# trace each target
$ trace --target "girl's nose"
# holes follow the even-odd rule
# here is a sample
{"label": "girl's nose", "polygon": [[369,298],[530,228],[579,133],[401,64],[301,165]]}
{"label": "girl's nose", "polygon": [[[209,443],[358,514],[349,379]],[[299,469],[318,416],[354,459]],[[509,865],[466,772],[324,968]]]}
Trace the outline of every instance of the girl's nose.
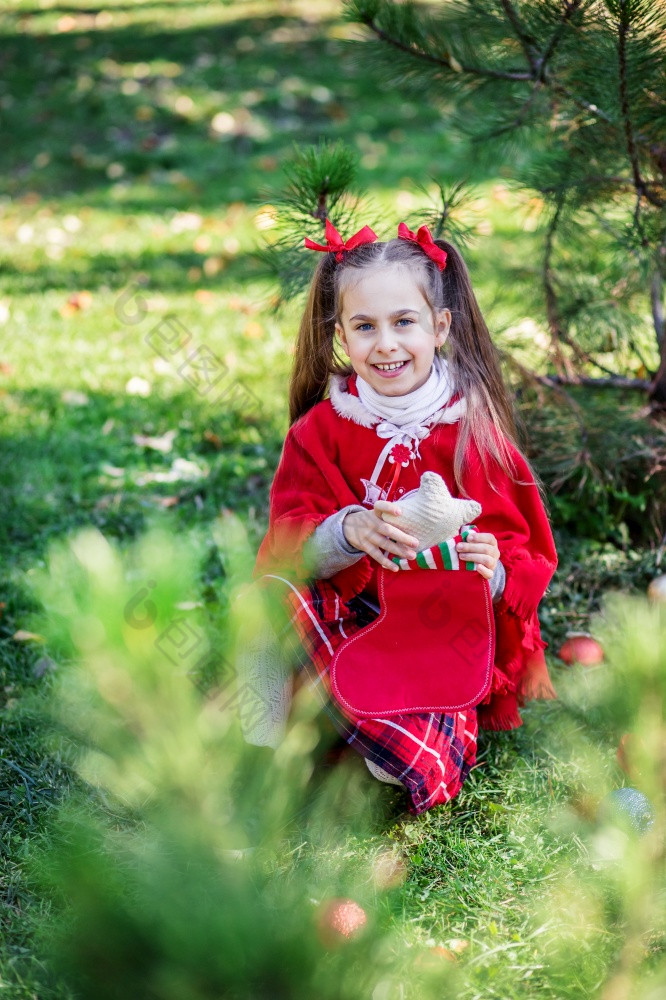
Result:
{"label": "girl's nose", "polygon": [[382,350],[389,351],[393,349],[397,346],[397,340],[395,333],[390,325],[378,327],[376,343],[377,349]]}

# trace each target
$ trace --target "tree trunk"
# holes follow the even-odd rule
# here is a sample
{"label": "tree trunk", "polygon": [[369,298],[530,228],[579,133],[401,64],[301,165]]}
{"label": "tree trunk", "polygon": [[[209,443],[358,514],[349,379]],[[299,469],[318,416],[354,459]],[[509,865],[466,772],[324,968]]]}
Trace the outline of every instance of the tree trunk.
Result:
{"label": "tree trunk", "polygon": [[[660,352],[660,362],[658,370],[650,385],[649,396],[650,400],[656,403],[662,404],[666,403],[666,335],[662,297],[662,280],[658,261],[651,285],[651,303],[653,319],[658,347]],[[663,243],[659,251],[664,249]]]}
{"label": "tree trunk", "polygon": [[666,404],[666,338],[662,338],[659,369],[650,384],[649,395],[650,400],[656,403],[662,404]]}

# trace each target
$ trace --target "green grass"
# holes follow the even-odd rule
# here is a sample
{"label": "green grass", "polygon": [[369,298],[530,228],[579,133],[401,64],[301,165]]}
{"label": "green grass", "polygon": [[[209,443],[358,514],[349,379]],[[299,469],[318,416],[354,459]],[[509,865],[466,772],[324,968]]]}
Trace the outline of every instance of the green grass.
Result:
{"label": "green grass", "polygon": [[[66,5],[17,2],[0,14],[4,84],[0,82],[0,121],[9,141],[0,148],[0,401],[3,411],[0,445],[0,600],[0,668],[2,680],[0,878],[0,980],[6,997],[33,998],[41,961],[33,952],[31,924],[46,907],[24,878],[24,853],[43,836],[44,823],[73,783],[66,744],[51,743],[26,704],[49,700],[54,669],[38,642],[13,639],[36,608],[29,584],[52,542],[87,524],[126,544],[166,511],[177,530],[198,527],[204,536],[222,506],[240,513],[256,546],[266,527],[268,489],[286,428],[285,386],[299,303],[277,318],[269,308],[273,292],[251,254],[264,232],[261,210],[281,184],[280,167],[295,144],[340,137],[359,150],[361,179],[382,213],[415,226],[422,203],[414,184],[465,175],[477,184],[477,240],[467,255],[479,297],[491,326],[523,362],[538,366],[544,357],[538,286],[540,268],[529,205],[499,176],[476,172],[467,150],[449,135],[437,110],[418,100],[385,95],[366,72],[334,2],[108,2],[96,12],[75,0]],[[458,961],[466,969],[465,997],[591,996],[608,967],[618,940],[601,934],[590,945],[573,980],[538,963],[534,943],[548,921],[534,923],[534,901],[556,882],[559,859],[585,866],[578,843],[548,829],[548,810],[570,792],[570,766],[547,749],[543,734],[558,723],[558,705],[528,707],[519,733],[484,737],[479,765],[455,803],[409,822],[397,822],[404,805],[399,790],[384,789],[388,812],[378,821],[383,837],[400,843],[410,868],[407,883],[394,898],[392,916],[409,942],[448,946],[454,938],[470,942]],[[654,551],[599,545],[557,536],[562,561],[540,614],[550,657],[568,629],[584,630],[607,588],[643,589],[657,570]],[[191,348],[208,348],[224,366],[219,392],[205,396],[178,372],[184,352],[167,360],[154,351],[155,329],[171,315]],[[204,595],[215,604],[221,572],[213,545],[203,573]],[[146,303],[136,311],[135,289]],[[351,839],[349,850],[369,850]]]}

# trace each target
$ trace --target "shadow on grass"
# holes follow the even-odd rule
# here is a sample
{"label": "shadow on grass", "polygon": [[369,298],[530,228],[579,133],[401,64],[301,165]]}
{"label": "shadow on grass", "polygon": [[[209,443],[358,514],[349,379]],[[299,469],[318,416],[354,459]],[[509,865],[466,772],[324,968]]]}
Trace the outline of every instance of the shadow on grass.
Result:
{"label": "shadow on grass", "polygon": [[[4,261],[3,270],[6,282],[10,283],[15,294],[34,295],[57,289],[74,290],[78,288],[121,290],[133,281],[140,272],[150,279],[143,290],[145,294],[155,291],[192,294],[196,287],[219,291],[237,289],[242,285],[267,279],[271,276],[258,258],[248,253],[225,258],[222,252],[222,271],[213,277],[206,277],[203,269],[206,259],[216,250],[213,246],[209,252],[200,254],[193,251],[171,251],[142,249],[135,255],[119,253],[92,252],[76,260],[71,255],[61,263],[45,260],[34,266],[17,265],[10,260]],[[199,275],[195,282],[187,273],[193,268],[198,269]],[[265,292],[266,307],[270,298],[270,292]]]}
{"label": "shadow on grass", "polygon": [[[183,529],[196,523],[205,529],[225,506],[248,518],[249,537],[256,542],[262,530],[269,484],[278,461],[282,439],[268,414],[250,415],[231,409],[211,415],[210,405],[184,392],[161,398],[117,397],[89,392],[87,405],[68,405],[57,390],[34,389],[11,394],[15,410],[32,414],[30,425],[21,432],[6,432],[0,439],[3,517],[0,521],[0,552],[3,564],[32,565],[43,556],[50,540],[83,526],[94,526],[112,538],[133,538],[143,530],[146,513],[168,510]],[[133,441],[135,435],[171,437],[167,453]]]}
{"label": "shadow on grass", "polygon": [[[210,211],[260,188],[293,144],[316,142],[322,136],[345,139],[363,153],[362,171],[376,182],[392,187],[408,176],[422,177],[425,171],[459,173],[458,155],[433,104],[407,100],[399,94],[392,101],[365,67],[357,44],[332,36],[337,22],[323,18],[318,23],[274,15],[229,19],[230,8],[219,5],[220,23],[165,30],[164,23],[48,34],[27,34],[30,11],[15,14],[16,34],[6,30],[0,38],[4,75],[12,80],[12,97],[1,106],[5,128],[16,140],[0,149],[0,167],[6,193],[20,197],[27,191],[51,198],[65,196],[103,205],[112,187],[148,183],[151,195],[133,195],[118,211],[161,210],[193,202]],[[227,113],[220,135],[209,132],[210,121],[219,110]],[[155,59],[172,64],[173,77],[149,66]],[[58,13],[96,14],[65,5]],[[111,163],[117,176],[113,186],[106,172]],[[179,173],[177,183],[165,176],[170,170]]]}

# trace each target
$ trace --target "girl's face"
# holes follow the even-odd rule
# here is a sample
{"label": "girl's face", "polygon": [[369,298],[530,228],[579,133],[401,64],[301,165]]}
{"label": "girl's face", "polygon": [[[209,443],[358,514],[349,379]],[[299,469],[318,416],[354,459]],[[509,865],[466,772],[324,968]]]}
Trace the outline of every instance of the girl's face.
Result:
{"label": "girl's face", "polygon": [[341,317],[342,325],[336,323],[336,332],[355,372],[379,392],[388,396],[401,396],[422,386],[430,375],[435,349],[445,343],[450,328],[451,314],[447,308],[437,312],[437,328],[433,329],[431,310],[408,269],[399,265],[368,269],[359,281],[344,292]]}

